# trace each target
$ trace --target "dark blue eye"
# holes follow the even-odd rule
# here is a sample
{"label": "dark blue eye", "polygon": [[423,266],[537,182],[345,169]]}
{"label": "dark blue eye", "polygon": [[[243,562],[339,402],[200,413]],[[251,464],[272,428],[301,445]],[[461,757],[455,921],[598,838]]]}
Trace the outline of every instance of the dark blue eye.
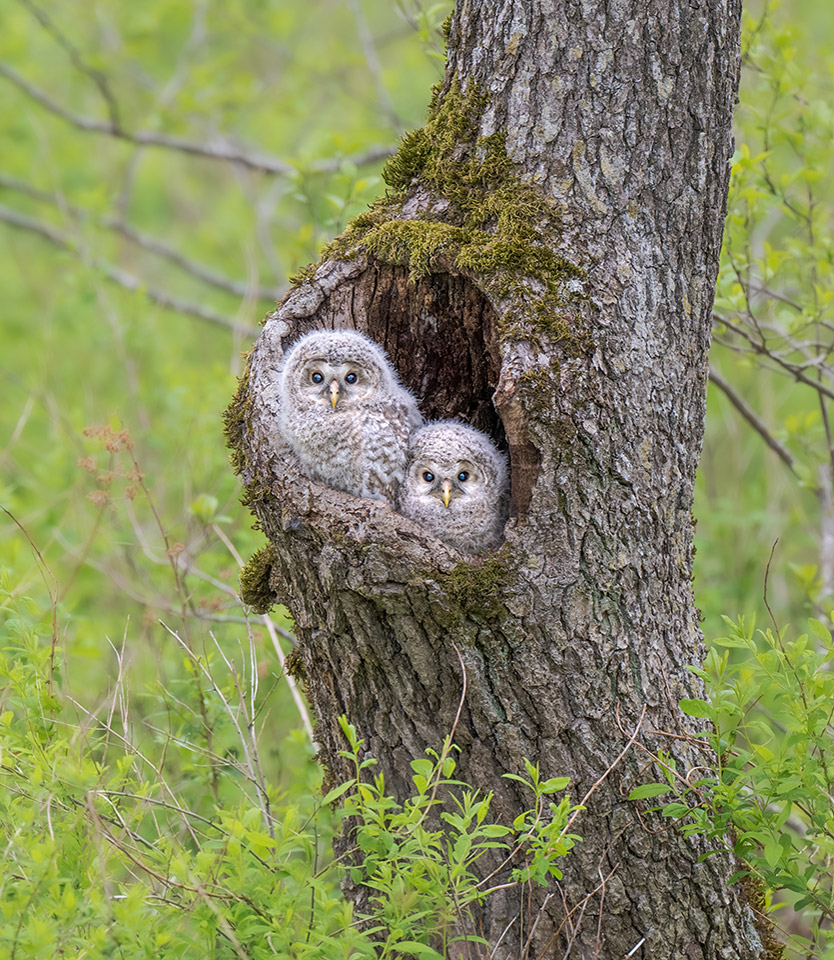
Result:
{"label": "dark blue eye", "polygon": [[347,374],[345,378],[345,382],[349,384],[354,384],[357,380],[357,374],[352,372]]}
{"label": "dark blue eye", "polygon": [[457,476],[458,481],[465,482],[469,477],[469,473],[464,470],[459,472]]}
{"label": "dark blue eye", "polygon": [[312,374],[312,381],[317,384],[323,383],[324,378],[323,374],[317,371]]}
{"label": "dark blue eye", "polygon": [[429,471],[424,471],[422,475],[423,480],[428,483],[432,483],[435,479],[434,474]]}

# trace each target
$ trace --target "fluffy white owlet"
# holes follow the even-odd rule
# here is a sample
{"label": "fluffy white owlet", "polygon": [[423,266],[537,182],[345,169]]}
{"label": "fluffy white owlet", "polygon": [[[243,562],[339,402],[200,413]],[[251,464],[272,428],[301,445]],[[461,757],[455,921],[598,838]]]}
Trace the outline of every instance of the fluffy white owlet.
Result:
{"label": "fluffy white owlet", "polygon": [[279,371],[279,430],[297,456],[306,475],[329,486],[357,496],[385,499],[393,504],[405,473],[408,437],[423,421],[414,397],[402,386],[382,347],[359,332],[318,330],[302,336],[286,353]]}
{"label": "fluffy white owlet", "polygon": [[434,535],[463,553],[474,554],[496,547],[501,541],[507,511],[508,487],[506,458],[486,435],[477,429],[455,421],[440,421],[427,424],[413,433],[410,440],[408,466],[398,505],[400,512],[421,524]]}

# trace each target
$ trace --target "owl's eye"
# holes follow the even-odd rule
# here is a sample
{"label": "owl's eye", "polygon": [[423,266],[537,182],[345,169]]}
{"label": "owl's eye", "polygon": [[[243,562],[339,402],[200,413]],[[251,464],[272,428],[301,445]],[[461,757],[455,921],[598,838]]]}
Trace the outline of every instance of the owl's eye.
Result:
{"label": "owl's eye", "polygon": [[424,471],[422,475],[423,480],[428,483],[432,483],[435,479],[434,474],[429,471]]}
{"label": "owl's eye", "polygon": [[324,379],[324,375],[318,371],[313,372],[311,379],[314,383],[318,384],[322,383]]}
{"label": "owl's eye", "polygon": [[347,374],[345,378],[345,382],[349,384],[353,384],[357,382],[357,377],[356,373],[352,372]]}
{"label": "owl's eye", "polygon": [[458,473],[457,477],[458,481],[463,482],[469,479],[469,474],[467,471],[463,470]]}

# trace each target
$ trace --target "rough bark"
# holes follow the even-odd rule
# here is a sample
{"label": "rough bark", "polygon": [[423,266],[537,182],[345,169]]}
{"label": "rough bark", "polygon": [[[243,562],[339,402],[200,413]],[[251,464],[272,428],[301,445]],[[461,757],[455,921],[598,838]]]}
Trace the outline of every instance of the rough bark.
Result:
{"label": "rough bark", "polygon": [[[462,688],[456,646],[466,665],[469,689],[455,741],[462,749],[458,775],[496,794],[497,812],[510,819],[530,803],[502,773],[519,770],[523,755],[538,760],[547,776],[570,775],[575,800],[606,772],[646,708],[640,738],[649,748],[671,750],[683,771],[701,760],[654,731],[680,732],[689,722],[676,708],[679,697],[698,695],[687,667],[704,653],[692,592],[692,493],[704,422],[710,313],[723,224],[738,66],[739,0],[619,0],[606,4],[541,0],[461,0],[451,25],[447,72],[435,109],[457,90],[479,90],[475,137],[463,134],[455,157],[482,155],[489,136],[501,132],[515,176],[555,212],[539,218],[536,237],[574,270],[560,295],[542,298],[540,279],[470,266],[451,243],[434,248],[420,272],[406,253],[359,239],[322,263],[268,318],[229,420],[250,501],[273,548],[260,569],[296,619],[301,662],[316,713],[322,758],[337,778],[342,775],[340,713],[357,725],[395,793],[409,790],[409,760],[438,745],[451,726]],[[458,416],[486,430],[510,451],[514,504],[503,547],[491,556],[470,564],[387,506],[326,489],[300,476],[291,454],[275,435],[275,369],[283,350],[299,333],[319,327],[357,328],[382,342],[428,417]],[[735,867],[722,855],[697,863],[703,847],[673,830],[647,831],[624,798],[646,758],[635,749],[597,788],[578,827],[585,840],[570,857],[562,885],[542,908],[543,890],[522,905],[516,893],[488,906],[481,921],[492,944],[516,914],[523,913],[495,956],[518,956],[538,915],[528,955],[562,957],[749,958],[766,956],[751,910],[727,879]],[[420,168],[378,217],[467,227],[465,212]]]}

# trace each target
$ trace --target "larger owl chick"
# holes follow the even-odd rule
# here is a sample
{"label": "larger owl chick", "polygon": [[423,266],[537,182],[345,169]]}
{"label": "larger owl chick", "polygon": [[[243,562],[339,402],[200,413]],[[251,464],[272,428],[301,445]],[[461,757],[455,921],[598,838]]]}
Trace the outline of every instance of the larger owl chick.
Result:
{"label": "larger owl chick", "polygon": [[465,554],[476,554],[496,547],[501,541],[507,514],[508,486],[506,458],[486,435],[477,429],[455,421],[438,421],[426,425],[412,433],[406,478],[401,490],[398,509],[406,516],[420,523],[434,535]]}
{"label": "larger owl chick", "polygon": [[405,473],[408,437],[423,421],[414,398],[401,384],[383,349],[371,339],[355,331],[316,330],[301,337],[286,353],[279,369],[279,407],[278,428],[299,459],[303,472],[310,478],[356,496],[384,499],[393,504]]}

